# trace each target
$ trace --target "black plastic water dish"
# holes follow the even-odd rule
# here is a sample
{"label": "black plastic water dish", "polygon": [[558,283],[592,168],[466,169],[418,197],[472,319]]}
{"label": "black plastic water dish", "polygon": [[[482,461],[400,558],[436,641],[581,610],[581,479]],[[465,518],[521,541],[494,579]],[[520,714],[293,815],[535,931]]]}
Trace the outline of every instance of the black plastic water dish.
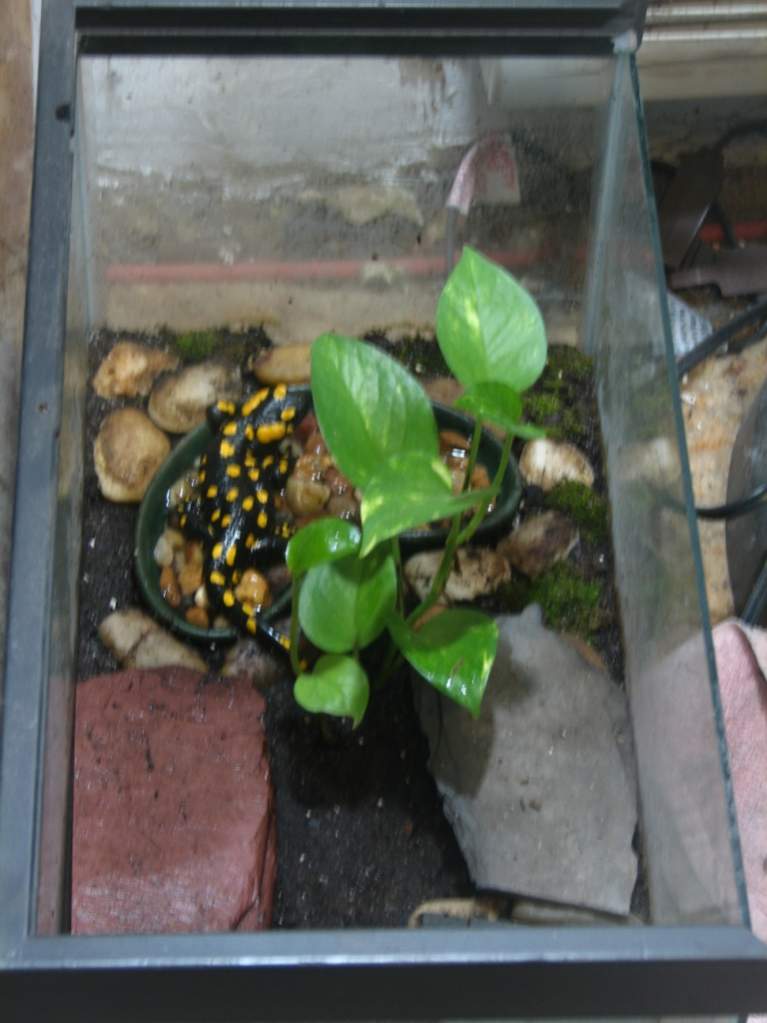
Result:
{"label": "black plastic water dish", "polygon": [[[135,554],[137,576],[143,596],[153,613],[171,629],[186,639],[201,643],[227,643],[235,640],[239,633],[232,627],[204,629],[191,624],[165,601],[160,586],[160,569],[154,558],[155,545],[166,526],[168,490],[191,469],[197,458],[205,452],[213,438],[210,428],[206,422],[188,434],[176,445],[153,479],[140,506],[136,531]],[[509,526],[521,497],[522,485],[516,461],[510,459],[495,506],[474,535],[477,542],[488,541]],[[403,551],[409,554],[421,549],[440,547],[444,543],[448,532],[443,527],[408,530],[399,537]],[[473,429],[473,421],[469,416],[434,401],[433,408],[439,429],[460,432],[469,438]],[[500,463],[503,446],[493,434],[483,429],[478,458],[492,480]],[[286,613],[290,603],[290,587],[276,594],[276,600],[261,617],[266,621],[271,621]]]}

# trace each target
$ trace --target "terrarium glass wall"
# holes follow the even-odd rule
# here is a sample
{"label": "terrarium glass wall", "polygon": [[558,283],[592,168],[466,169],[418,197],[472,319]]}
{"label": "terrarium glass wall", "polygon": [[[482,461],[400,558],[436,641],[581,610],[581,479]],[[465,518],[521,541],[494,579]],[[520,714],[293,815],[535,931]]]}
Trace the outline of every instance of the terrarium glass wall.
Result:
{"label": "terrarium glass wall", "polygon": [[[450,265],[468,243],[511,271],[532,292],[542,311],[550,344],[571,346],[594,355],[609,490],[617,592],[640,810],[636,843],[645,894],[635,923],[738,923],[743,919],[737,881],[735,833],[724,772],[715,683],[699,601],[700,568],[685,505],[686,462],[679,448],[678,393],[667,367],[667,328],[654,247],[654,224],[638,106],[629,58],[552,63],[538,85],[512,60],[83,58],[79,62],[65,383],[50,650],[37,934],[66,933],[68,926],[68,865],[72,691],[77,676],[80,548],[79,520],[82,497],[85,367],[98,337],[155,338],[193,329],[262,330],[274,346],[309,342],[328,329],[350,336],[433,342],[436,301]],[[112,608],[92,608],[94,622]]]}

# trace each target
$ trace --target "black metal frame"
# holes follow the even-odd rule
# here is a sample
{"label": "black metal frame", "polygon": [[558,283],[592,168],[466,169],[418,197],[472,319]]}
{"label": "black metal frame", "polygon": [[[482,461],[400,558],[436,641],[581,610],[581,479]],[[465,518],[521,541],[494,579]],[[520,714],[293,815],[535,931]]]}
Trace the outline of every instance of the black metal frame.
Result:
{"label": "black metal frame", "polygon": [[[146,0],[47,0],[42,29],[20,435],[6,664],[0,799],[0,1003],[3,1019],[117,1020],[392,1019],[720,1014],[767,1010],[767,952],[745,927],[616,928],[318,932],[92,938],[66,936],[37,937],[35,924],[40,758],[48,679],[47,619],[52,581],[50,546],[55,524],[55,492],[69,242],[75,68],[77,53],[341,52],[452,53],[547,51],[554,31],[560,36],[560,52],[579,52],[573,41],[588,21],[590,52],[605,52],[613,42],[607,28],[624,8],[611,2],[576,7],[561,0],[535,7],[509,3],[231,3],[227,6]],[[634,13],[621,31],[637,25]]]}

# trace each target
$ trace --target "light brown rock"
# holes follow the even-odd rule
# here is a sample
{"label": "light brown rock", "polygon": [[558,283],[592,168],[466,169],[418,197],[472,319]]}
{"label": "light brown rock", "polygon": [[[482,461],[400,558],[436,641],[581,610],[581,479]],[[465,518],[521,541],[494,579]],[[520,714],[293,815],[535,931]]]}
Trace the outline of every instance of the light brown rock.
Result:
{"label": "light brown rock", "polygon": [[499,544],[497,549],[509,562],[511,566],[531,578],[536,577],[557,562],[565,559],[578,541],[579,536],[577,528],[567,517],[559,512],[550,510],[532,516],[524,521],[518,528]]}
{"label": "light brown rock", "polygon": [[284,344],[267,350],[251,362],[251,369],[260,382],[272,385],[283,383],[289,385],[309,382],[311,374],[311,344]]}
{"label": "light brown rock", "polygon": [[179,363],[178,357],[169,352],[132,341],[121,341],[116,344],[102,361],[92,381],[92,385],[96,393],[102,398],[143,396],[149,394],[153,383],[160,373],[176,369]]}
{"label": "light brown rock", "polygon": [[586,456],[574,444],[543,438],[528,442],[524,447],[519,463],[519,469],[526,482],[548,491],[563,481],[575,481],[591,487],[594,481],[594,470]]}
{"label": "light brown rock", "polygon": [[105,497],[113,501],[124,503],[138,502],[142,499],[151,480],[170,451],[170,442],[163,432],[157,428],[143,412],[137,409],[125,408],[110,413],[104,420],[94,443],[94,460],[100,488]]}
{"label": "light brown rock", "polygon": [[[465,547],[458,550],[454,566],[448,577],[443,597],[450,602],[469,602],[481,596],[492,593],[511,578],[511,571],[505,558],[491,548]],[[405,564],[405,577],[420,599],[424,599],[429,590],[442,558],[442,550],[422,552],[411,557]]]}
{"label": "light brown rock", "polygon": [[202,671],[208,669],[205,661],[193,650],[176,639],[152,618],[137,608],[128,608],[111,613],[99,626],[99,638],[121,664],[130,667],[152,668],[170,666],[180,666]]}
{"label": "light brown rock", "polygon": [[164,376],[153,387],[149,400],[148,409],[151,420],[165,431],[179,434],[188,432],[204,422],[207,407],[218,400],[238,400],[243,392],[238,368],[213,360],[208,360]]}

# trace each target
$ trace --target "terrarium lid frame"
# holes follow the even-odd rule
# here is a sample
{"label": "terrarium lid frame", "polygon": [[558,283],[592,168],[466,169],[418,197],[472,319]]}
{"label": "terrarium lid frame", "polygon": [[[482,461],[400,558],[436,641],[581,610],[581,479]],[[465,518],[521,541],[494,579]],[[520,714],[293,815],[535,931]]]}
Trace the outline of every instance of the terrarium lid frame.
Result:
{"label": "terrarium lid frame", "polygon": [[[486,54],[530,52],[609,53],[618,34],[639,29],[641,7],[611,2],[586,4],[444,3],[178,3],[173,0],[48,0],[43,13],[20,438],[11,578],[0,796],[0,996],[6,1019],[33,1018],[54,1011],[60,1019],[203,1019],[462,1018],[739,1013],[767,1008],[767,964],[764,948],[745,927],[477,928],[466,931],[269,932],[258,934],[107,937],[37,936],[36,914],[42,738],[48,689],[47,612],[55,505],[49,482],[55,476],[60,416],[72,173],[70,136],[74,115],[74,72],[77,53],[161,53],[310,52]],[[38,570],[30,571],[30,551],[38,551]]]}

